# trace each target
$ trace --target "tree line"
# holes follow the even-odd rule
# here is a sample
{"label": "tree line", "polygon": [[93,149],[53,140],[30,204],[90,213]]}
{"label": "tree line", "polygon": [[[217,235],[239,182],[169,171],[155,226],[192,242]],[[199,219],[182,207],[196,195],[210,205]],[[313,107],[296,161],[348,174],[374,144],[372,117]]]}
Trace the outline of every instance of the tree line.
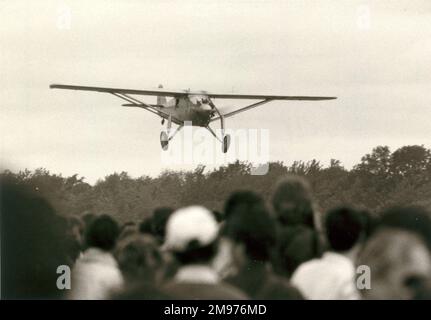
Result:
{"label": "tree line", "polygon": [[136,178],[130,177],[127,172],[115,173],[106,176],[92,185],[85,182],[85,178],[77,174],[67,177],[52,173],[45,168],[17,172],[5,171],[2,178],[12,179],[15,183],[29,186],[47,198],[58,212],[65,215],[92,213],[104,213],[114,215],[120,222],[139,221],[149,216],[156,207],[167,206],[175,208],[193,204],[201,204],[213,210],[222,211],[224,202],[233,191],[247,189],[260,193],[269,203],[276,182],[282,177],[291,174],[303,176],[310,182],[319,208],[322,212],[339,205],[348,204],[364,208],[376,214],[385,207],[399,205],[421,205],[431,208],[431,150],[423,146],[414,145],[402,147],[392,152],[387,146],[378,146],[362,157],[360,162],[347,171],[338,160],[331,159],[329,166],[324,166],[317,160],[307,161],[296,161],[287,166],[282,162],[270,162],[268,174],[262,175],[251,175],[252,165],[246,162],[235,162],[209,171],[203,166],[198,166],[194,171],[164,171],[158,177],[143,176]]}

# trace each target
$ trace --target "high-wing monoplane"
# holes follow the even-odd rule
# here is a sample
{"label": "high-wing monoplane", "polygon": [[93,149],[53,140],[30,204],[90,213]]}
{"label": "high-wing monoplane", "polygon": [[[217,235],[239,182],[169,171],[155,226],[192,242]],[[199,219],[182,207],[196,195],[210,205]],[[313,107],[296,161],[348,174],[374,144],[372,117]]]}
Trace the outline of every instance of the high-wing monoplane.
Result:
{"label": "high-wing monoplane", "polygon": [[[191,92],[190,90],[178,91],[168,91],[162,90],[162,86],[159,86],[159,90],[141,90],[99,87],[53,84],[49,88],[102,92],[110,94],[122,99],[126,102],[123,106],[128,107],[135,107],[144,109],[162,118],[162,126],[167,120],[167,128],[160,133],[160,142],[163,150],[167,150],[169,143],[180,129],[187,125],[203,127],[209,130],[214,137],[222,143],[222,152],[227,153],[230,143],[230,136],[225,133],[225,119],[275,100],[298,100],[311,101],[337,99],[336,97],[306,96],[253,95],[209,93],[205,91]],[[224,113],[215,106],[213,99],[233,99],[258,100],[258,101],[236,110]],[[149,104],[134,96],[157,96],[157,104]],[[210,122],[220,121],[221,131],[221,137],[218,136],[210,126]],[[178,125],[175,131],[171,133],[173,123]]]}

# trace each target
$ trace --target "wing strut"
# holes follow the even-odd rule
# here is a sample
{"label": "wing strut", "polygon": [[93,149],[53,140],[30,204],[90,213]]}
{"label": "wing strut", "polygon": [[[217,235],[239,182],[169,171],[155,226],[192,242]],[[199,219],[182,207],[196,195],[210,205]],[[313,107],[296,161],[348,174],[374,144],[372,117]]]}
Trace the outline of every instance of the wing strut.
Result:
{"label": "wing strut", "polygon": [[160,116],[160,114],[150,106],[146,105],[146,104],[139,101],[138,101],[132,97],[125,95],[127,94],[123,94],[112,92],[111,93],[111,94],[124,100],[132,104],[127,106],[132,107],[137,107],[145,109],[159,116]]}
{"label": "wing strut", "polygon": [[216,108],[216,110],[218,114],[218,116],[211,119],[210,122],[219,120],[220,119],[227,118],[256,107],[267,103],[274,100],[275,99],[265,99],[267,100],[260,101],[239,109],[223,115],[220,114]]}
{"label": "wing strut", "polygon": [[[172,116],[170,115],[160,110],[156,109],[152,106],[145,103],[135,98],[124,93],[120,93],[112,92],[110,93],[114,95],[132,104],[133,105],[128,105],[128,107],[137,107],[142,108],[155,114],[163,118],[169,119],[168,118]],[[181,125],[181,121],[173,117],[172,118],[172,120],[176,123]]]}

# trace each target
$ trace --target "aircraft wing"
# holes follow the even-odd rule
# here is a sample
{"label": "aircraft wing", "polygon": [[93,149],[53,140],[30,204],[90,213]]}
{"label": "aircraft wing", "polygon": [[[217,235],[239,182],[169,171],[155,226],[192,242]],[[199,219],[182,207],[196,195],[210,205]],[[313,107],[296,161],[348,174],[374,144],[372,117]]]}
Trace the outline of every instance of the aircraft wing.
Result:
{"label": "aircraft wing", "polygon": [[185,91],[175,91],[153,90],[142,90],[130,89],[112,88],[102,87],[82,86],[70,85],[56,84],[52,84],[49,88],[56,89],[64,89],[73,90],[92,91],[109,93],[130,94],[154,96],[164,96],[175,97],[186,96],[192,94],[202,94],[206,95],[211,98],[230,99],[250,99],[273,100],[309,100],[311,101],[336,99],[336,97],[307,96],[289,96],[267,95],[254,95],[232,94],[216,94],[204,92],[197,92],[197,93]]}
{"label": "aircraft wing", "polygon": [[91,91],[118,94],[134,94],[138,95],[159,96],[167,96],[172,97],[187,96],[188,93],[183,91],[174,91],[152,90],[141,90],[131,89],[111,88],[103,87],[81,86],[71,85],[55,84],[51,84],[50,87],[52,89],[63,89],[72,90]]}
{"label": "aircraft wing", "polygon": [[230,112],[222,114],[219,114],[219,116],[214,117],[209,121],[215,121],[220,119],[221,117],[226,118],[231,117],[235,115],[275,100],[297,100],[308,101],[329,100],[336,99],[336,97],[309,96],[283,96],[249,95],[226,95],[208,95],[213,98],[236,99],[256,99],[261,100],[254,103]]}
{"label": "aircraft wing", "polygon": [[163,111],[160,106],[147,104],[133,97],[127,95],[130,94],[141,95],[160,96],[158,95],[176,97],[187,94],[184,92],[178,92],[155,90],[143,90],[125,89],[113,88],[99,87],[81,86],[69,85],[55,84],[51,84],[50,87],[52,89],[65,89],[72,90],[93,91],[98,92],[109,93],[114,95],[128,102],[122,106],[129,107],[138,107],[153,113],[165,119],[171,118],[173,122],[178,124],[183,123],[173,116]]}
{"label": "aircraft wing", "polygon": [[268,100],[301,100],[310,101],[327,100],[336,99],[336,97],[313,96],[290,96],[268,95],[254,95],[232,94],[218,94],[206,93],[210,98],[231,99],[248,99],[253,100],[251,99]]}

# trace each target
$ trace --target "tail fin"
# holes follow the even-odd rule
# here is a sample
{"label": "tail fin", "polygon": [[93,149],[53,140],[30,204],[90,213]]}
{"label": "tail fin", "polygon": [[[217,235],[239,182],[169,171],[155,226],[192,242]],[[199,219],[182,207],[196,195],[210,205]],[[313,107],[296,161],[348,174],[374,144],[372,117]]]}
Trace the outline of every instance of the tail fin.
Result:
{"label": "tail fin", "polygon": [[[158,96],[157,99],[157,105],[161,105],[166,106],[167,102],[167,101],[166,97],[162,96]],[[161,84],[159,84],[158,88],[161,89],[163,88],[163,85]]]}

